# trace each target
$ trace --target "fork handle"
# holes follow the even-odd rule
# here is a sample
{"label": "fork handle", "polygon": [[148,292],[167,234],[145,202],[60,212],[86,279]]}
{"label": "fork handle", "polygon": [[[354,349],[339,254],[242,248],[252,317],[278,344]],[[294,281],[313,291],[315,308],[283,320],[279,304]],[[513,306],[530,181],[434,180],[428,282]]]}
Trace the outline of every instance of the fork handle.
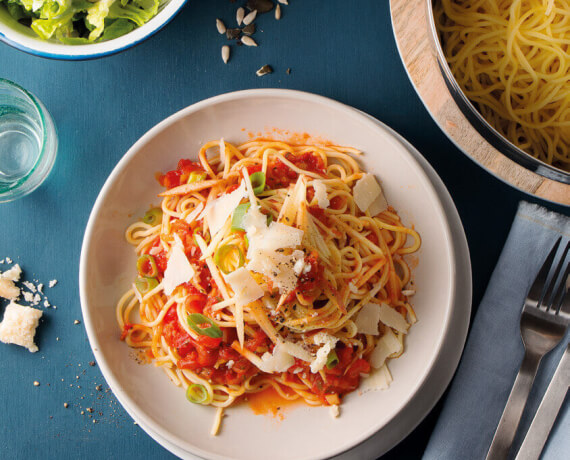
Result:
{"label": "fork handle", "polygon": [[524,409],[538,369],[542,356],[525,351],[525,354],[505,407],[485,460],[502,460],[507,458],[512,444]]}

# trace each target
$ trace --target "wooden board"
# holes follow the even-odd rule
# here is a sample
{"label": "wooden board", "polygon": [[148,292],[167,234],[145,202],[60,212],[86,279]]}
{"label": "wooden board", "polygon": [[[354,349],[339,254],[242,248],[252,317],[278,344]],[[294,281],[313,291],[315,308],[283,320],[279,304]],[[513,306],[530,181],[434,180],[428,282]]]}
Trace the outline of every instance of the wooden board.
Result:
{"label": "wooden board", "polygon": [[390,7],[394,32],[399,52],[411,80],[422,101],[440,127],[453,142],[480,165],[505,182],[527,193],[546,200],[570,206],[570,186],[541,176],[517,164],[491,145],[470,123],[455,102],[447,86],[438,64],[429,29],[427,12],[428,2],[424,0],[390,0]]}

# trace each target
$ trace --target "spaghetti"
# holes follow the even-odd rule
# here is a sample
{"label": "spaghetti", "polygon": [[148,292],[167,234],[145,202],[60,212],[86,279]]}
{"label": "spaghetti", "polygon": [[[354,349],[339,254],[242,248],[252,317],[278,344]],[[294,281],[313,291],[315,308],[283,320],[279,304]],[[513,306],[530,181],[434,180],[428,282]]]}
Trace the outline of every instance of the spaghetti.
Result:
{"label": "spaghetti", "polygon": [[400,355],[404,349],[404,337],[416,317],[407,297],[412,295],[410,270],[403,257],[420,249],[420,237],[416,231],[403,225],[395,210],[386,204],[380,187],[373,176],[362,172],[354,158],[360,152],[348,147],[296,145],[275,141],[255,140],[236,146],[222,140],[209,142],[200,149],[198,163],[180,159],[177,169],[157,177],[165,188],[161,208],[154,208],[126,230],[126,240],[136,247],[138,279],[119,301],[115,312],[125,343],[142,351],[178,385],[184,387],[189,401],[218,407],[212,434],[218,431],[224,409],[246,395],[272,388],[285,400],[303,399],[307,404],[338,406],[343,395],[357,389],[362,377],[374,372],[384,386],[392,380],[385,362]]}
{"label": "spaghetti", "polygon": [[465,94],[475,104],[482,115],[500,134],[526,152],[546,163],[570,172],[570,0],[479,0],[475,1],[453,0],[436,0],[434,7],[435,22],[440,35],[444,53],[455,78]]}

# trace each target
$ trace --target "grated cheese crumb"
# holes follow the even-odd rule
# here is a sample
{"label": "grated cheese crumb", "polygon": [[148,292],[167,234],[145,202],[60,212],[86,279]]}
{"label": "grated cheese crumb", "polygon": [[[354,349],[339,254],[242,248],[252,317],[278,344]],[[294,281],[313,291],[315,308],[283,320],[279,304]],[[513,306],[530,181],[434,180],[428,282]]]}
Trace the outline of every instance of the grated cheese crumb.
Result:
{"label": "grated cheese crumb", "polygon": [[32,283],[28,281],[23,281],[23,283],[22,284],[32,292],[35,293],[37,291],[35,285]]}
{"label": "grated cheese crumb", "polygon": [[53,288],[58,282],[59,281],[55,279],[48,282],[50,283],[48,284],[49,288]]}

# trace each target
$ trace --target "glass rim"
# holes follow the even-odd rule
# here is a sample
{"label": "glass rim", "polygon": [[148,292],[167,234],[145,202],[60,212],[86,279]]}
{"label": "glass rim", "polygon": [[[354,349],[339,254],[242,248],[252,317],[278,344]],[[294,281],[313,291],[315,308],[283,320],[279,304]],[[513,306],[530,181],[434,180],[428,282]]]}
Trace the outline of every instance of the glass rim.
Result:
{"label": "glass rim", "polygon": [[[24,95],[32,104],[38,113],[40,121],[42,136],[42,142],[40,151],[33,166],[27,174],[19,179],[13,184],[8,187],[3,193],[0,193],[0,200],[5,197],[13,193],[15,196],[9,200],[16,199],[19,195],[17,191],[21,186],[27,182],[30,177],[34,174],[44,158],[46,153],[46,147],[48,134],[46,124],[45,109],[39,100],[29,91],[24,88],[20,85],[8,79],[0,77],[0,87],[4,84],[8,87],[12,87]],[[35,184],[30,191],[36,188]],[[30,192],[25,192],[24,195],[28,193]]]}

